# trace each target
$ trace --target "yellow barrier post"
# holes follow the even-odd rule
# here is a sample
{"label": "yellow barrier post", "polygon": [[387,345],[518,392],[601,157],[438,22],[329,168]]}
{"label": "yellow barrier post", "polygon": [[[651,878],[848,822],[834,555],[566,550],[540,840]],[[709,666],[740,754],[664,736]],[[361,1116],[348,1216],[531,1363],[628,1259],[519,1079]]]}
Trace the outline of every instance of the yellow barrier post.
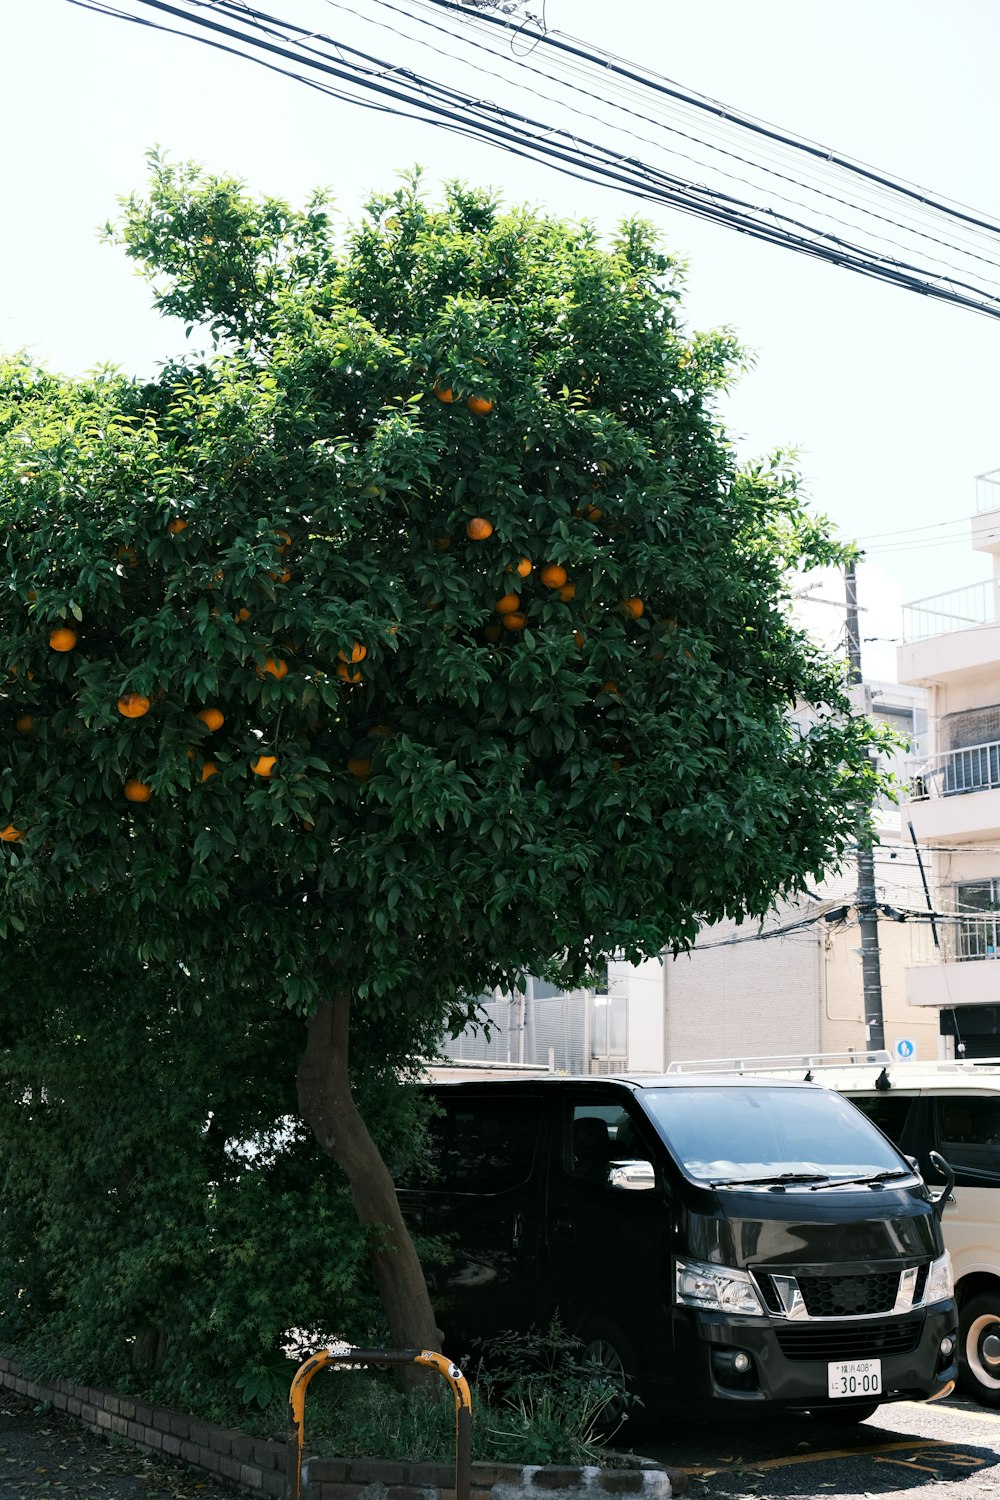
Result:
{"label": "yellow barrier post", "polygon": [[352,1347],[342,1351],[327,1349],[319,1351],[301,1365],[292,1380],[289,1396],[287,1500],[301,1500],[305,1397],[308,1386],[315,1374],[328,1365],[388,1365],[412,1363],[435,1370],[447,1380],[454,1393],[456,1412],[455,1500],[469,1500],[471,1481],[471,1394],[468,1384],[459,1368],[439,1352],[424,1350],[395,1351],[389,1350],[368,1350]]}

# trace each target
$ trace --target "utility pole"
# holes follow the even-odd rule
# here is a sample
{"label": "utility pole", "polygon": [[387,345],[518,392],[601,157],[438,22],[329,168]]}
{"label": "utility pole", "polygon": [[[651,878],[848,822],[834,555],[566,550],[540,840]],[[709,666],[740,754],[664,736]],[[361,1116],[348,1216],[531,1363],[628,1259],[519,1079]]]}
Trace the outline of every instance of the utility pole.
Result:
{"label": "utility pole", "polygon": [[[879,938],[875,883],[873,845],[870,837],[863,827],[864,813],[858,819],[857,852],[857,891],[856,900],[861,936],[861,951],[866,1045],[869,1050],[885,1048]],[[858,616],[856,565],[852,560],[845,569],[847,647],[850,667],[849,681],[853,686],[862,684],[860,632]]]}

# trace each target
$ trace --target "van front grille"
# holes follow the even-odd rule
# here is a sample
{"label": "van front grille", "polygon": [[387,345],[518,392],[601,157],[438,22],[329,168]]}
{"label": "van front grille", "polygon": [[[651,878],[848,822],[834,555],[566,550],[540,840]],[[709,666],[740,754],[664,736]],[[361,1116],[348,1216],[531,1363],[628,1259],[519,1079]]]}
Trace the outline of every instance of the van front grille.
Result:
{"label": "van front grille", "polygon": [[916,1317],[897,1321],[858,1322],[839,1327],[827,1324],[807,1322],[779,1326],[775,1331],[779,1347],[790,1361],[823,1361],[881,1357],[909,1353],[918,1346],[924,1318]]}
{"label": "van front grille", "polygon": [[828,1318],[870,1315],[891,1312],[895,1305],[900,1282],[900,1272],[896,1270],[890,1272],[872,1273],[850,1276],[798,1276],[797,1281],[810,1318]]}

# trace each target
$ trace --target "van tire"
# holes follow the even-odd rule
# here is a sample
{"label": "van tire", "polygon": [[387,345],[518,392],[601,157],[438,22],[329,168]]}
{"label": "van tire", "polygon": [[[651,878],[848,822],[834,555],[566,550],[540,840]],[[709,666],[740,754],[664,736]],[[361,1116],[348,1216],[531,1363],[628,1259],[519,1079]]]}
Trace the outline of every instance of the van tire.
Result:
{"label": "van tire", "polygon": [[611,1402],[598,1423],[598,1431],[602,1437],[627,1436],[631,1438],[648,1427],[649,1417],[642,1400],[642,1386],[637,1374],[638,1364],[631,1343],[619,1325],[608,1319],[592,1319],[585,1324],[579,1335],[583,1347],[581,1354],[582,1359],[599,1366],[609,1383],[616,1384],[635,1398],[627,1407]]}
{"label": "van tire", "polygon": [[[959,1317],[960,1332],[959,1349],[959,1383],[965,1393],[982,1404],[992,1407],[1000,1407],[1000,1284],[992,1290],[972,1297],[961,1305]],[[996,1354],[992,1346],[987,1346],[987,1340],[995,1340]]]}

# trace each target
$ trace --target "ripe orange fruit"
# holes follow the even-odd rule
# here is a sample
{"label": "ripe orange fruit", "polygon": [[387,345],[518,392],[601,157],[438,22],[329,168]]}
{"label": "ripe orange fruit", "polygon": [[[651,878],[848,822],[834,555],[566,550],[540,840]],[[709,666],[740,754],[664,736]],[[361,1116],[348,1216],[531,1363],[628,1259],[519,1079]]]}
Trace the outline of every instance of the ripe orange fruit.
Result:
{"label": "ripe orange fruit", "polygon": [[203,783],[218,773],[219,768],[215,762],[207,759],[202,768],[201,775],[201,779]]}
{"label": "ripe orange fruit", "polygon": [[175,535],[180,533],[187,529],[188,523],[185,519],[179,517],[168,522],[167,527],[168,532]]}
{"label": "ripe orange fruit", "polygon": [[224,724],[224,716],[221,710],[215,707],[208,707],[198,711],[196,715],[212,733],[216,731]]}
{"label": "ripe orange fruit", "polygon": [[351,775],[360,780],[365,780],[371,775],[371,764],[369,759],[363,758],[352,758],[347,761],[347,768]]}
{"label": "ripe orange fruit", "polygon": [[352,645],[350,656],[342,650],[339,650],[337,654],[338,658],[341,662],[347,662],[356,663],[364,659],[367,654],[367,648],[355,640]]}
{"label": "ripe orange fruit", "polygon": [[119,714],[127,718],[138,718],[143,716],[149,711],[151,702],[150,697],[134,692],[121,695],[117,700],[116,706]]}
{"label": "ripe orange fruit", "polygon": [[384,737],[389,736],[392,732],[392,726],[388,724],[377,724],[370,729],[369,734],[373,736]]}
{"label": "ripe orange fruit", "polygon": [[288,532],[281,529],[276,529],[275,534],[280,540],[278,548],[279,553],[283,554],[287,548],[291,545],[292,541],[291,535]]}
{"label": "ripe orange fruit", "polygon": [[77,643],[77,633],[69,627],[60,627],[51,631],[48,644],[52,650],[62,653],[72,652]]}
{"label": "ripe orange fruit", "polygon": [[251,762],[251,769],[254,774],[264,778],[270,777],[278,757],[271,755],[263,755],[258,757]]}
{"label": "ripe orange fruit", "polygon": [[478,415],[484,415],[488,414],[492,411],[494,402],[491,399],[474,395],[469,397],[466,403],[470,411]]}
{"label": "ripe orange fruit", "polygon": [[248,608],[244,607],[240,607],[235,614],[234,618],[237,623],[243,623],[250,619],[250,612]]}
{"label": "ripe orange fruit", "polygon": [[0,831],[0,840],[7,842],[15,842],[19,840],[23,837],[23,830],[18,829],[13,824],[9,824]]}
{"label": "ripe orange fruit", "polygon": [[35,602],[37,599],[37,592],[33,589],[27,589],[25,597],[27,602]]}
{"label": "ripe orange fruit", "polygon": [[576,585],[572,582],[568,582],[558,590],[558,595],[561,601],[568,602],[574,598],[576,591]]}
{"label": "ripe orange fruit", "polygon": [[530,560],[526,557],[522,557],[515,569],[519,576],[526,577],[530,575],[533,566]]}
{"label": "ripe orange fruit", "polygon": [[621,606],[629,619],[638,619],[644,614],[645,606],[644,601],[638,597],[634,597],[621,601]]}
{"label": "ripe orange fruit", "polygon": [[496,600],[495,607],[496,612],[502,615],[506,615],[518,611],[520,604],[520,596],[515,593],[508,593]]}
{"label": "ripe orange fruit", "polygon": [[349,665],[345,662],[339,662],[336,667],[336,675],[342,680],[352,685],[357,684],[363,681],[363,674],[359,671],[352,671]]}
{"label": "ripe orange fruit", "polygon": [[130,778],[125,782],[123,790],[127,800],[138,803],[147,802],[151,798],[152,790],[149,785],[134,778]]}
{"label": "ripe orange fruit", "polygon": [[578,630],[574,630],[574,641],[577,649],[582,649],[585,642],[585,636]]}
{"label": "ripe orange fruit", "polygon": [[481,517],[473,517],[466,525],[466,534],[472,540],[478,541],[488,539],[493,533],[494,528],[491,522]]}
{"label": "ripe orange fruit", "polygon": [[601,691],[612,695],[619,695],[619,688],[617,682],[611,680],[603,682]]}
{"label": "ripe orange fruit", "polygon": [[517,611],[503,615],[502,620],[503,628],[509,631],[516,632],[524,629],[527,623],[527,617],[525,612]]}
{"label": "ripe orange fruit", "polygon": [[435,385],[435,394],[438,400],[446,404],[452,404],[455,398],[453,391],[450,386]]}
{"label": "ripe orange fruit", "polygon": [[286,662],[279,658],[268,657],[265,662],[263,667],[257,669],[260,675],[267,674],[271,675],[280,681],[288,672],[288,667]]}
{"label": "ripe orange fruit", "polygon": [[138,564],[138,556],[134,548],[130,546],[121,546],[116,550],[116,555],[122,562],[127,564],[131,568],[135,568]]}
{"label": "ripe orange fruit", "polygon": [[558,589],[567,583],[567,571],[560,565],[549,564],[542,568],[539,576],[543,584],[550,589]]}
{"label": "ripe orange fruit", "polygon": [[34,721],[32,714],[22,714],[15,722],[15,727],[17,732],[25,735],[30,734],[33,730]]}

